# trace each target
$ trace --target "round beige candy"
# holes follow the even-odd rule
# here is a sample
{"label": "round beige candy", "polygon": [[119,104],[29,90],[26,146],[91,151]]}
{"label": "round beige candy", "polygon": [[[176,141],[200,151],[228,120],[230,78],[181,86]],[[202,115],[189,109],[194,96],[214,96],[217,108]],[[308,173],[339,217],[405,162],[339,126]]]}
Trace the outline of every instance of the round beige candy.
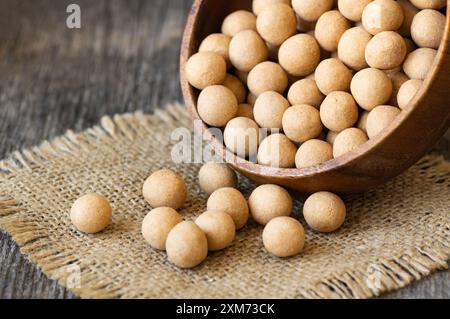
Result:
{"label": "round beige candy", "polygon": [[214,85],[221,84],[224,80],[226,76],[226,71],[227,67],[224,58],[220,55],[216,53],[212,52],[200,52],[191,56],[187,62],[185,67],[186,77],[189,83],[194,87],[201,90],[209,86]]}
{"label": "round beige candy", "polygon": [[247,92],[245,87],[243,83],[235,76],[228,73],[222,85],[226,87],[232,91],[236,98],[238,103],[240,104],[244,102],[245,101],[247,96]]}
{"label": "round beige candy", "polygon": [[183,206],[187,197],[187,188],[183,179],[177,174],[171,170],[167,169],[161,169],[151,174],[146,180],[143,185],[143,189],[142,190],[144,199],[154,208],[163,207],[170,207],[174,209],[177,209]]}
{"label": "round beige candy", "polygon": [[365,29],[370,33],[374,35],[384,31],[393,31],[398,30],[401,26],[403,22],[404,18],[403,10],[399,3],[393,0],[375,0],[371,2],[364,8],[362,16],[362,23]]}
{"label": "round beige candy", "polygon": [[403,65],[403,69],[405,73],[409,78],[416,79],[424,80],[429,72],[432,66],[436,56],[437,52],[436,50],[428,48],[419,48],[409,54],[408,55]]}
{"label": "round beige candy", "polygon": [[338,55],[339,59],[343,62],[349,67],[357,71],[367,67],[368,65],[366,61],[365,56],[366,47],[373,36],[361,27],[354,27],[344,32],[339,42],[338,47]]}
{"label": "round beige candy", "polygon": [[179,223],[183,220],[180,214],[176,213],[178,212],[172,208],[168,207],[160,207],[154,209],[147,214],[144,219],[142,223],[141,231],[144,238],[153,248],[161,250],[165,250],[165,246],[167,237],[169,233],[173,228],[173,227]]}
{"label": "round beige candy", "polygon": [[391,80],[392,82],[393,87],[393,91],[391,97],[388,104],[394,106],[398,106],[397,96],[401,86],[407,81],[410,79],[403,73],[401,66],[398,70],[391,72],[386,72],[386,73]]}
{"label": "round beige candy", "polygon": [[338,0],[338,8],[340,12],[341,12],[343,16],[352,21],[357,22],[361,21],[364,8],[373,0]]}
{"label": "round beige candy", "polygon": [[197,218],[195,222],[199,227],[205,234],[207,239],[208,245],[208,249],[211,251],[216,251],[221,250],[227,247],[231,244],[235,237],[236,228],[233,220],[230,215],[224,212],[220,211],[206,211]]}
{"label": "round beige candy", "polygon": [[340,228],[345,221],[346,213],[346,207],[341,198],[334,194],[329,192],[319,192],[310,196],[305,202],[303,208],[303,215],[308,225],[314,230],[325,233],[333,232]]}
{"label": "round beige candy", "polygon": [[234,222],[236,229],[240,229],[244,227],[248,220],[249,216],[249,210],[247,202],[244,196],[238,190],[234,188],[227,187],[219,189],[212,193],[207,202],[207,211],[219,212],[218,211],[226,213],[231,216]]}
{"label": "round beige candy", "polygon": [[259,127],[256,122],[248,118],[244,117],[238,117],[229,121],[226,126],[224,132],[224,142],[228,149],[239,156],[244,158],[248,156],[250,157],[256,155],[259,142]]}
{"label": "round beige candy", "polygon": [[268,59],[268,49],[264,41],[258,34],[258,33],[252,30],[246,30],[240,32],[233,37],[230,43],[229,50],[230,61],[234,67],[240,71],[247,72],[251,71],[256,65]]}
{"label": "round beige candy", "polygon": [[309,79],[302,79],[297,81],[290,86],[288,93],[288,99],[291,105],[298,105],[305,104],[313,106],[319,108],[321,103],[323,102],[324,97],[318,88],[315,80]]}
{"label": "round beige candy", "polygon": [[317,22],[314,33],[315,37],[322,48],[327,51],[332,52],[337,50],[339,41],[343,33],[350,28],[350,23],[339,11],[335,10],[330,11],[326,12],[321,16]]}
{"label": "round beige candy", "polygon": [[372,110],[376,106],[386,103],[391,97],[393,88],[392,86],[392,82],[388,76],[382,71],[374,68],[368,68],[360,71],[354,75],[351,84],[351,91],[354,98],[360,107],[368,111]]}
{"label": "round beige candy", "polygon": [[218,189],[225,187],[237,187],[237,176],[235,172],[226,164],[222,163],[212,163],[212,162],[203,165],[199,172],[199,184],[202,190],[207,194],[211,194]]}
{"label": "round beige candy", "polygon": [[400,35],[404,36],[405,37],[410,37],[411,35],[411,27],[414,16],[420,11],[408,0],[397,0],[398,4],[399,3],[402,8],[404,16],[404,19],[402,25],[398,31]]}
{"label": "round beige candy", "polygon": [[415,15],[411,25],[411,34],[412,38],[416,44],[420,47],[425,47],[434,49],[438,49],[442,40],[445,28],[446,22],[446,18],[443,14],[438,11],[430,9],[426,9],[421,11]]}
{"label": "round beige candy", "polygon": [[351,127],[355,124],[358,119],[358,108],[351,94],[341,91],[336,91],[329,94],[325,99],[320,108],[320,117],[323,124],[326,127],[330,130],[336,132],[340,132],[347,128]]}
{"label": "round beige candy", "polygon": [[320,115],[319,111],[314,107],[306,104],[300,105],[295,105],[291,107],[286,110],[283,116],[282,122],[283,130],[287,137],[291,140],[298,143],[302,143],[310,139],[316,138],[322,131],[323,127],[321,122]]}
{"label": "round beige candy", "polygon": [[249,89],[254,95],[258,96],[263,93],[267,91],[274,91],[279,93],[283,93],[286,89],[288,85],[288,78],[286,73],[280,65],[276,63],[267,61],[259,64],[254,67],[250,72],[248,76],[247,85]]}
{"label": "round beige candy", "polygon": [[368,141],[368,138],[365,132],[360,129],[356,128],[348,128],[338,134],[334,142],[333,147],[333,154],[334,158],[341,156],[357,148],[361,145]]}
{"label": "round beige candy", "polygon": [[385,105],[381,105],[374,108],[369,114],[367,120],[367,134],[369,138],[373,138],[380,133],[389,126],[400,113],[400,109],[392,106]]}
{"label": "round beige candy", "polygon": [[307,34],[298,34],[286,40],[280,47],[278,54],[278,59],[281,66],[290,74],[296,76],[305,76],[311,74],[316,68],[320,61],[320,48],[315,38]]}
{"label": "round beige candy", "polygon": [[406,44],[402,36],[395,32],[391,31],[385,31],[377,34],[370,40],[366,47],[365,54],[366,60],[370,67],[385,70],[393,69],[401,65],[406,57],[407,51]]}
{"label": "round beige candy", "polygon": [[325,141],[332,145],[333,145],[336,137],[339,133],[339,132],[328,131],[328,132],[326,136]]}
{"label": "round beige candy", "polygon": [[327,95],[335,91],[349,91],[352,78],[352,72],[338,59],[334,58],[330,58],[322,61],[318,66],[315,72],[315,78],[317,85],[319,89],[323,94]]}
{"label": "round beige candy", "polygon": [[357,128],[361,129],[361,130],[367,134],[367,119],[370,112],[368,111],[362,111],[360,114],[359,119],[357,124]]}
{"label": "round beige candy", "polygon": [[227,35],[220,33],[214,33],[206,37],[202,42],[199,48],[199,52],[211,52],[216,53],[222,56],[227,64],[228,69],[231,65],[229,57],[229,45],[231,41],[231,37]]}
{"label": "round beige candy", "polygon": [[194,268],[206,259],[208,251],[208,244],[206,235],[194,222],[188,221],[183,221],[175,226],[168,234],[166,242],[166,251],[170,262],[181,268]]}
{"label": "round beige candy", "polygon": [[287,99],[279,93],[272,91],[268,91],[261,94],[257,99],[254,106],[253,113],[256,121],[258,125],[262,128],[274,129],[275,128],[282,129],[282,120],[284,112],[290,107],[289,103]]}
{"label": "round beige candy", "polygon": [[265,8],[271,5],[283,3],[282,4],[290,5],[291,1],[292,0],[253,0],[252,3],[252,9],[254,14],[257,15],[262,12]]}
{"label": "round beige candy", "polygon": [[420,89],[424,81],[416,79],[412,79],[407,81],[400,87],[397,98],[400,109],[405,109]]}
{"label": "round beige candy", "polygon": [[292,199],[289,193],[283,188],[277,185],[269,184],[258,186],[251,194],[248,202],[251,214],[254,220],[261,225],[265,225],[274,218],[284,216],[288,216],[291,214],[293,207]]}
{"label": "round beige candy", "polygon": [[236,97],[230,89],[222,85],[213,85],[215,86],[210,86],[201,91],[197,103],[197,109],[200,117],[208,125],[216,127],[223,127],[237,114],[238,104]]}
{"label": "round beige candy", "polygon": [[285,168],[290,168],[295,167],[295,157],[297,150],[296,145],[289,140],[284,134],[271,134],[262,141],[259,147],[258,152],[258,163],[262,165],[274,167]]}
{"label": "round beige candy", "polygon": [[258,33],[260,34],[262,38],[273,45],[280,45],[287,39],[296,33],[297,23],[296,16],[292,8],[288,5],[280,3],[282,4],[275,4],[265,7],[258,15],[256,25]]}
{"label": "round beige candy", "polygon": [[332,8],[334,4],[334,0],[292,0],[292,6],[299,17],[303,18],[302,19],[310,22],[317,21],[321,15]]}
{"label": "round beige candy", "polygon": [[252,30],[256,31],[256,16],[252,13],[248,11],[244,10],[240,10],[233,12],[227,16],[224,20],[222,24],[221,32],[226,35],[233,37],[238,33],[245,30]]}
{"label": "round beige candy", "polygon": [[278,257],[290,257],[301,253],[304,247],[305,238],[304,229],[300,222],[293,218],[289,217],[278,217],[273,219],[264,227],[263,234],[263,242],[264,246],[268,252]]}
{"label": "round beige candy", "polygon": [[236,117],[246,117],[250,119],[254,119],[253,110],[253,106],[249,104],[239,104],[238,107],[238,111]]}
{"label": "round beige candy", "polygon": [[302,144],[296,153],[295,162],[297,168],[302,168],[314,166],[319,165],[333,158],[333,150],[331,145],[327,142],[317,139],[311,139]]}
{"label": "round beige candy", "polygon": [[420,9],[434,9],[439,10],[445,7],[446,5],[446,0],[410,0],[411,3],[415,6]]}
{"label": "round beige candy", "polygon": [[108,201],[104,196],[92,193],[89,193],[77,199],[72,206],[70,212],[71,223],[80,231],[84,233],[93,234],[101,231],[107,227],[110,222],[112,215],[112,209]]}

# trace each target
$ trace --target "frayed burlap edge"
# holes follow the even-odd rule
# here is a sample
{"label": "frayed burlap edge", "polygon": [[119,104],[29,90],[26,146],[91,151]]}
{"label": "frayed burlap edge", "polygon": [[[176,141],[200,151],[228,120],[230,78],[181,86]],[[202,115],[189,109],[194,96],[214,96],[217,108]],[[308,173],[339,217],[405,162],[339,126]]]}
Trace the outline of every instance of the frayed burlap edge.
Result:
{"label": "frayed burlap edge", "polygon": [[[72,262],[73,258],[49,247],[46,239],[48,235],[46,229],[39,229],[21,219],[18,213],[28,211],[16,198],[2,197],[2,183],[22,170],[31,171],[42,165],[49,165],[67,157],[73,157],[96,148],[101,143],[116,143],[122,139],[134,140],[136,129],[150,127],[153,122],[177,122],[181,126],[190,126],[184,107],[178,104],[173,104],[162,110],[158,110],[152,115],[146,115],[141,112],[102,117],[99,125],[77,134],[71,131],[50,141],[46,141],[37,147],[15,152],[7,159],[0,162],[0,228],[9,233],[29,260],[40,268],[47,276],[65,286],[68,274],[60,270]],[[350,270],[333,274],[317,282],[314,287],[299,289],[297,298],[369,298],[404,287],[414,281],[419,280],[438,270],[447,269],[450,256],[450,231],[442,234],[436,234],[435,244],[415,248],[412,252],[396,256],[391,259],[381,259],[376,263],[371,264],[370,273],[358,270]],[[94,274],[83,274],[84,288],[70,290],[81,297],[94,298],[122,298],[119,287],[98,283]],[[428,155],[421,160],[450,173],[450,163],[440,156]],[[382,284],[376,289],[367,281],[374,273]]]}

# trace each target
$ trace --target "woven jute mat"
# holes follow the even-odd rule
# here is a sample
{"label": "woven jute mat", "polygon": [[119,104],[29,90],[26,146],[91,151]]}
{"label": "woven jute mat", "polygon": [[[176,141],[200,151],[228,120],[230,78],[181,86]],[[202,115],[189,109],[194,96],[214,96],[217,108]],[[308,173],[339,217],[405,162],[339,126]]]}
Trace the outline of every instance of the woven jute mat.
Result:
{"label": "woven jute mat", "polygon": [[[450,253],[450,164],[440,157],[428,155],[405,173],[382,187],[360,195],[347,196],[348,218],[343,226],[337,233],[326,235],[315,233],[306,226],[301,216],[302,200],[296,199],[294,213],[306,227],[306,245],[303,253],[293,258],[282,259],[271,256],[264,249],[261,238],[262,228],[251,221],[237,236],[232,246],[222,251],[210,254],[204,263],[192,270],[181,270],[169,263],[165,253],[151,249],[144,241],[140,232],[141,222],[150,209],[142,197],[141,188],[144,180],[153,171],[165,167],[174,169],[185,178],[190,192],[187,204],[180,212],[190,220],[204,211],[207,198],[198,188],[197,175],[200,164],[174,164],[171,158],[171,149],[176,142],[170,139],[171,132],[178,127],[192,127],[185,109],[178,105],[173,105],[152,115],[136,113],[103,118],[99,125],[78,134],[69,131],[63,136],[34,148],[15,153],[10,159],[1,162],[0,185],[0,227],[9,233],[33,263],[37,264],[48,277],[55,279],[81,297],[90,298],[120,297],[125,298],[304,298],[367,298],[402,287],[429,274],[434,270],[446,268]],[[113,219],[107,229],[97,235],[85,235],[75,230],[70,221],[69,210],[75,199],[89,191],[106,195],[113,207]],[[254,185],[242,176],[238,187],[248,196]]]}

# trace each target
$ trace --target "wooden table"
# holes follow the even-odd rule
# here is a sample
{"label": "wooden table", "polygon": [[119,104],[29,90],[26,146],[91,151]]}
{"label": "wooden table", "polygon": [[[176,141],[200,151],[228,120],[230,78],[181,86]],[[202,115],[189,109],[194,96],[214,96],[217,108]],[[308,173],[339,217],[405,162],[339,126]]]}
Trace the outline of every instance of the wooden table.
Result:
{"label": "wooden table", "polygon": [[[68,129],[82,130],[95,124],[102,115],[120,113],[139,109],[148,112],[169,102],[182,100],[178,80],[178,66],[179,44],[185,21],[191,2],[184,0],[80,0],[75,1],[33,0],[2,0],[0,7],[0,159],[15,150],[32,146],[43,140],[62,134]],[[48,278],[19,252],[18,247],[7,234],[0,232],[0,298],[74,298],[75,296]],[[407,298],[450,298],[450,272],[444,271],[387,296]],[[68,29],[66,25],[66,5],[76,2],[81,8],[81,30]],[[449,142],[441,141],[439,151],[449,155]]]}

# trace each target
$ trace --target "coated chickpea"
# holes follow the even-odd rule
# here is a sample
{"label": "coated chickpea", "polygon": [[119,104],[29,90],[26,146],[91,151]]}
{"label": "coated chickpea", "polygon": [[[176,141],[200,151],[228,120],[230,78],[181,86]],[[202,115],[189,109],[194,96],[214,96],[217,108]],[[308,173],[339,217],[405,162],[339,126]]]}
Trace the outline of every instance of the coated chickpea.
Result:
{"label": "coated chickpea", "polygon": [[333,145],[333,154],[334,158],[341,156],[357,148],[368,141],[368,138],[365,132],[360,129],[356,128],[348,128],[339,133],[336,138]]}
{"label": "coated chickpea", "polygon": [[261,94],[257,99],[254,106],[253,113],[256,121],[261,128],[276,129],[282,129],[282,120],[284,112],[290,107],[288,100],[278,93],[273,91],[268,91]]}
{"label": "coated chickpea", "polygon": [[236,174],[227,164],[221,163],[212,163],[212,162],[203,165],[199,172],[199,183],[202,190],[208,194],[211,194],[218,189],[226,187],[231,187],[236,188],[237,184],[237,178]]}
{"label": "coated chickpea", "polygon": [[305,34],[298,34],[286,40],[281,46],[279,50],[278,57],[280,65],[290,74],[296,76],[305,76],[313,73],[320,61],[320,48],[316,40],[311,35]]}
{"label": "coated chickpea", "polygon": [[216,85],[220,84],[225,80],[226,74],[226,63],[223,57],[217,53],[211,52],[199,52],[190,57],[186,64],[185,70],[187,79],[190,84],[196,88],[200,90],[212,85]]}
{"label": "coated chickpea", "polygon": [[247,72],[251,71],[256,65],[262,62],[267,60],[268,56],[268,49],[264,41],[258,34],[258,33],[252,30],[247,30],[237,33],[231,40],[229,48],[229,52],[230,60],[233,66],[240,71]]}
{"label": "coated chickpea", "polygon": [[382,71],[374,68],[368,68],[360,71],[354,75],[351,84],[351,91],[354,98],[360,107],[368,111],[379,105],[386,103],[391,97],[393,88],[392,86],[392,82],[388,76]]}
{"label": "coated chickpea", "polygon": [[369,42],[366,47],[365,54],[366,60],[370,67],[385,70],[393,69],[401,65],[406,57],[407,51],[406,44],[402,36],[395,32],[391,31],[384,31],[375,35]]}
{"label": "coated chickpea", "polygon": [[216,53],[222,56],[226,63],[228,69],[231,65],[229,57],[229,45],[231,41],[231,37],[227,35],[220,33],[214,33],[206,37],[202,42],[199,48],[199,52],[211,52]]}
{"label": "coated chickpea", "polygon": [[324,141],[316,139],[311,139],[302,144],[296,153],[295,162],[297,168],[302,168],[314,166],[319,165],[333,158],[333,150],[332,145]]}
{"label": "coated chickpea", "polygon": [[320,91],[315,81],[311,79],[306,79],[306,78],[295,82],[291,86],[288,93],[288,99],[291,105],[298,105],[305,104],[313,106],[319,108],[324,99],[324,95]]}
{"label": "coated chickpea", "polygon": [[197,225],[205,234],[207,239],[208,245],[208,249],[211,251],[216,251],[221,250],[229,246],[235,238],[235,234],[236,230],[234,222],[230,215],[224,212],[220,211],[206,211],[198,217],[195,221]]}
{"label": "coated chickpea", "polygon": [[443,14],[438,11],[430,9],[425,9],[416,14],[413,19],[411,26],[411,34],[412,38],[416,44],[420,47],[425,47],[434,49],[438,49],[442,40],[445,28],[446,22],[446,18]]}
{"label": "coated chickpea", "polygon": [[91,193],[83,196],[77,199],[72,206],[70,212],[71,223],[81,232],[91,234],[98,233],[107,227],[110,222],[112,214],[112,209],[107,199],[103,196],[98,194]]}
{"label": "coated chickpea", "polygon": [[218,211],[226,213],[231,216],[234,222],[236,229],[240,229],[245,226],[249,217],[249,208],[246,200],[244,196],[235,188],[226,187],[217,190],[211,194],[207,202],[207,210],[210,211],[217,212]]}
{"label": "coated chickpea", "polygon": [[310,196],[305,202],[303,208],[303,215],[308,225],[314,230],[325,233],[333,232],[340,228],[345,221],[346,213],[346,207],[341,198],[334,194],[329,192],[319,192]]}
{"label": "coated chickpea", "polygon": [[251,30],[256,31],[256,16],[252,13],[248,11],[244,10],[238,10],[228,15],[224,20],[222,24],[222,33],[231,37],[235,36],[237,34],[242,31],[247,30]]}
{"label": "coated chickpea", "polygon": [[284,93],[288,85],[288,79],[287,75],[283,69],[279,64],[272,62],[267,61],[259,64],[254,67],[250,72],[248,76],[247,84],[250,91],[256,96],[258,96],[263,93],[267,91],[274,91],[280,93]]}
{"label": "coated chickpea", "polygon": [[273,219],[264,227],[263,236],[263,243],[268,252],[278,257],[290,257],[301,253],[304,247],[305,238],[304,229],[300,222],[293,218],[289,217],[278,217]]}
{"label": "coated chickpea", "polygon": [[410,0],[411,3],[415,6],[420,9],[434,9],[438,10],[444,8],[446,5],[446,0]]}
{"label": "coated chickpea", "polygon": [[167,169],[161,169],[151,174],[144,183],[142,191],[144,199],[154,208],[163,207],[170,207],[174,209],[177,209],[183,206],[187,197],[187,188],[183,179],[177,174],[171,170]]}
{"label": "coated chickpea", "polygon": [[299,16],[303,19],[310,22],[318,20],[321,15],[332,8],[334,4],[334,0],[292,0],[292,6],[297,14]]}
{"label": "coated chickpea", "polygon": [[436,50],[428,48],[419,48],[412,52],[407,56],[405,61],[403,65],[403,69],[405,73],[409,78],[423,80],[425,79],[431,68],[435,59],[437,52]]}
{"label": "coated chickpea", "polygon": [[336,132],[340,132],[347,128],[351,127],[355,124],[358,119],[358,109],[354,99],[353,99],[352,95],[346,92],[336,91],[329,94],[325,99],[320,108],[320,118],[324,126],[330,130]]}
{"label": "coated chickpea", "polygon": [[294,11],[289,5],[283,4],[275,4],[266,7],[258,15],[256,24],[258,33],[261,35],[264,40],[274,45],[280,45],[287,39],[296,33],[297,23],[296,17]]}
{"label": "coated chickpea", "polygon": [[354,27],[344,32],[339,42],[338,47],[338,55],[339,59],[343,62],[349,67],[357,71],[368,67],[365,57],[366,46],[373,36],[361,27]]}
{"label": "coated chickpea", "polygon": [[286,168],[290,168],[295,167],[295,157],[297,150],[296,145],[291,142],[284,134],[271,134],[262,141],[259,147],[258,152],[258,163],[262,165],[274,167]]}
{"label": "coated chickpea", "polygon": [[283,116],[282,122],[283,130],[287,137],[294,142],[301,143],[313,138],[316,138],[322,131],[323,127],[320,118],[320,114],[318,110],[314,107],[309,105],[303,104],[305,105],[295,105],[291,107],[286,110]]}
{"label": "coated chickpea", "polygon": [[247,92],[245,87],[243,83],[235,76],[230,74],[227,74],[225,79],[222,85],[226,87],[232,91],[235,96],[237,100],[238,104],[240,104],[244,102],[247,96]]}
{"label": "coated chickpea", "polygon": [[224,142],[228,149],[242,158],[254,156],[257,152],[257,150],[259,143],[259,127],[256,122],[248,118],[244,117],[238,117],[229,121],[226,126],[224,132]]}
{"label": "coated chickpea", "polygon": [[350,23],[339,11],[335,10],[330,11],[326,12],[318,19],[315,29],[315,37],[322,48],[327,51],[332,52],[337,50],[339,41],[343,33],[350,28]]}
{"label": "coated chickpea", "polygon": [[351,72],[339,59],[331,58],[322,61],[318,66],[315,72],[315,79],[318,87],[323,94],[327,95],[335,91],[349,91],[351,82],[353,76]]}
{"label": "coated chickpea", "polygon": [[404,18],[403,10],[399,3],[393,0],[375,0],[371,2],[364,8],[362,16],[362,23],[365,29],[371,34],[375,35],[383,31],[393,31],[398,30],[401,26],[403,22]]}
{"label": "coated chickpea", "polygon": [[216,127],[223,127],[237,114],[238,104],[236,97],[230,89],[222,85],[213,85],[215,86],[210,86],[201,91],[197,103],[197,110],[202,120],[209,125]]}
{"label": "coated chickpea", "polygon": [[364,8],[373,0],[338,0],[338,8],[342,15],[348,19],[355,22],[361,21],[362,17],[362,15]]}
{"label": "coated chickpea", "polygon": [[409,103],[414,97],[420,89],[424,81],[416,79],[412,79],[407,81],[399,88],[397,100],[398,100],[398,105],[401,109],[405,109]]}
{"label": "coated chickpea", "polygon": [[392,106],[386,105],[381,105],[374,108],[369,114],[367,120],[367,134],[369,138],[373,138],[379,134],[387,128],[395,119],[400,113],[400,109]]}
{"label": "coated chickpea", "polygon": [[248,202],[251,214],[254,220],[261,225],[265,225],[273,219],[277,217],[288,216],[292,213],[293,205],[292,199],[289,193],[283,188],[279,186],[270,184],[266,184],[258,187],[251,194]]}
{"label": "coated chickpea", "polygon": [[165,246],[167,237],[170,231],[178,224],[183,220],[180,214],[176,213],[178,212],[172,208],[168,207],[160,207],[154,209],[147,214],[144,219],[142,223],[141,231],[144,238],[153,248],[160,250],[165,250]]}

